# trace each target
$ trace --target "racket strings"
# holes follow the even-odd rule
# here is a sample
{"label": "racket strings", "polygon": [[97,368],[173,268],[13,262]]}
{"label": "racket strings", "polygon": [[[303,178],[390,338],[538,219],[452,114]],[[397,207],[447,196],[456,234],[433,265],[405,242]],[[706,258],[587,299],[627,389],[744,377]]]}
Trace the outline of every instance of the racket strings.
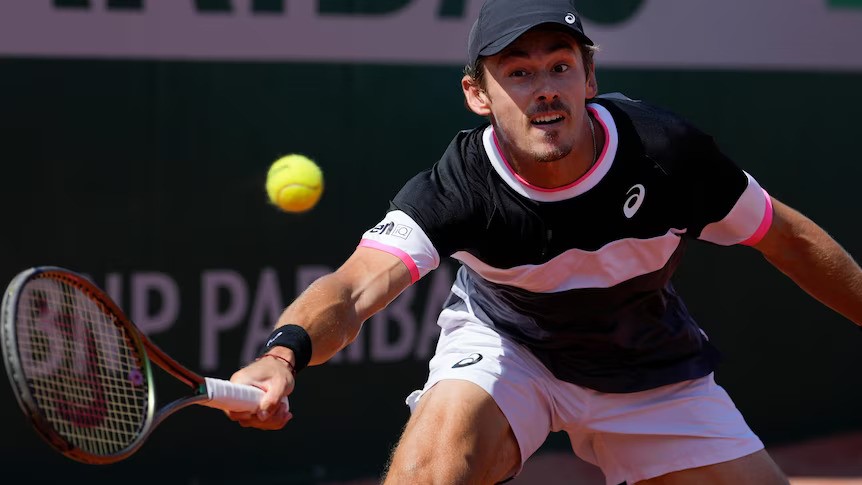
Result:
{"label": "racket strings", "polygon": [[24,289],[18,307],[18,345],[23,368],[34,400],[45,418],[59,435],[75,447],[93,455],[108,456],[121,452],[137,439],[149,416],[149,384],[137,346],[117,319],[104,305],[71,281],[46,274],[41,278],[31,280]]}

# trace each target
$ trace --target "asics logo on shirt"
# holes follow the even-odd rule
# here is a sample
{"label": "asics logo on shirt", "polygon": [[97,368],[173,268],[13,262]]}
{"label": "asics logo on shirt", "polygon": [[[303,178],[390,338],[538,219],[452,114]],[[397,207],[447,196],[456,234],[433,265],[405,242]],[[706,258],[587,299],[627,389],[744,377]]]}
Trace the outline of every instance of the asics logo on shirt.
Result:
{"label": "asics logo on shirt", "polygon": [[645,196],[645,187],[641,184],[636,184],[630,188],[627,192],[628,197],[623,206],[623,212],[626,218],[632,218],[641,206]]}

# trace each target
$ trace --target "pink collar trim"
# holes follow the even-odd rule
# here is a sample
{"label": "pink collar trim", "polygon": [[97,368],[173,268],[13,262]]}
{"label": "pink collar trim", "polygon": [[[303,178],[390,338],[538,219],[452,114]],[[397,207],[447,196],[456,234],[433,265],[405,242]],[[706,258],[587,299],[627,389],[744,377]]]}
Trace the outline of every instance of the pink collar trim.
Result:
{"label": "pink collar trim", "polygon": [[546,188],[533,185],[516,172],[510,164],[501,149],[496,133],[492,127],[492,135],[495,147],[501,159],[510,173],[523,185],[535,191],[549,193],[564,191],[572,188],[578,185],[588,178],[594,173],[599,166],[603,164],[607,153],[610,139],[610,134],[607,126],[602,118],[593,107],[589,106],[587,108],[598,122],[605,135],[605,140],[600,154],[597,160],[588,171],[576,180],[567,185],[553,188]]}

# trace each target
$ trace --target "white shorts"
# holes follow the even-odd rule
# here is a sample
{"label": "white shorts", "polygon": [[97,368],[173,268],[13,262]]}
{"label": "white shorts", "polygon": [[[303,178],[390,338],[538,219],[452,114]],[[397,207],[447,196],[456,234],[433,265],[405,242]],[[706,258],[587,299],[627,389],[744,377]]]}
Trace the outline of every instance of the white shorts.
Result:
{"label": "white shorts", "polygon": [[423,389],[412,393],[406,400],[412,411],[423,394],[439,381],[449,379],[467,380],[478,385],[491,395],[508,420],[520,447],[522,465],[544,442],[550,432],[567,431],[576,456],[601,468],[609,485],[625,482],[629,484],[675,471],[729,461],[763,449],[763,444],[748,426],[724,389],[715,383],[712,375],[644,391],[631,393],[602,393],[556,379],[528,349],[478,322],[470,314],[446,309],[441,315],[439,322],[442,330],[435,355],[429,363],[430,375]]}

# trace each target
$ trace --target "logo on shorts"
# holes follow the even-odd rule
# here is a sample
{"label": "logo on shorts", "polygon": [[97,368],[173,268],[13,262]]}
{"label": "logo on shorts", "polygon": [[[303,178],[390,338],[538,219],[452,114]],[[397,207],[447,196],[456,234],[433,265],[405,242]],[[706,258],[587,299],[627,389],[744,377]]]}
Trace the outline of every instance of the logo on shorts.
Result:
{"label": "logo on shorts", "polygon": [[452,368],[459,368],[468,366],[476,363],[482,360],[483,356],[478,353],[473,353],[467,357],[462,359],[453,365]]}

